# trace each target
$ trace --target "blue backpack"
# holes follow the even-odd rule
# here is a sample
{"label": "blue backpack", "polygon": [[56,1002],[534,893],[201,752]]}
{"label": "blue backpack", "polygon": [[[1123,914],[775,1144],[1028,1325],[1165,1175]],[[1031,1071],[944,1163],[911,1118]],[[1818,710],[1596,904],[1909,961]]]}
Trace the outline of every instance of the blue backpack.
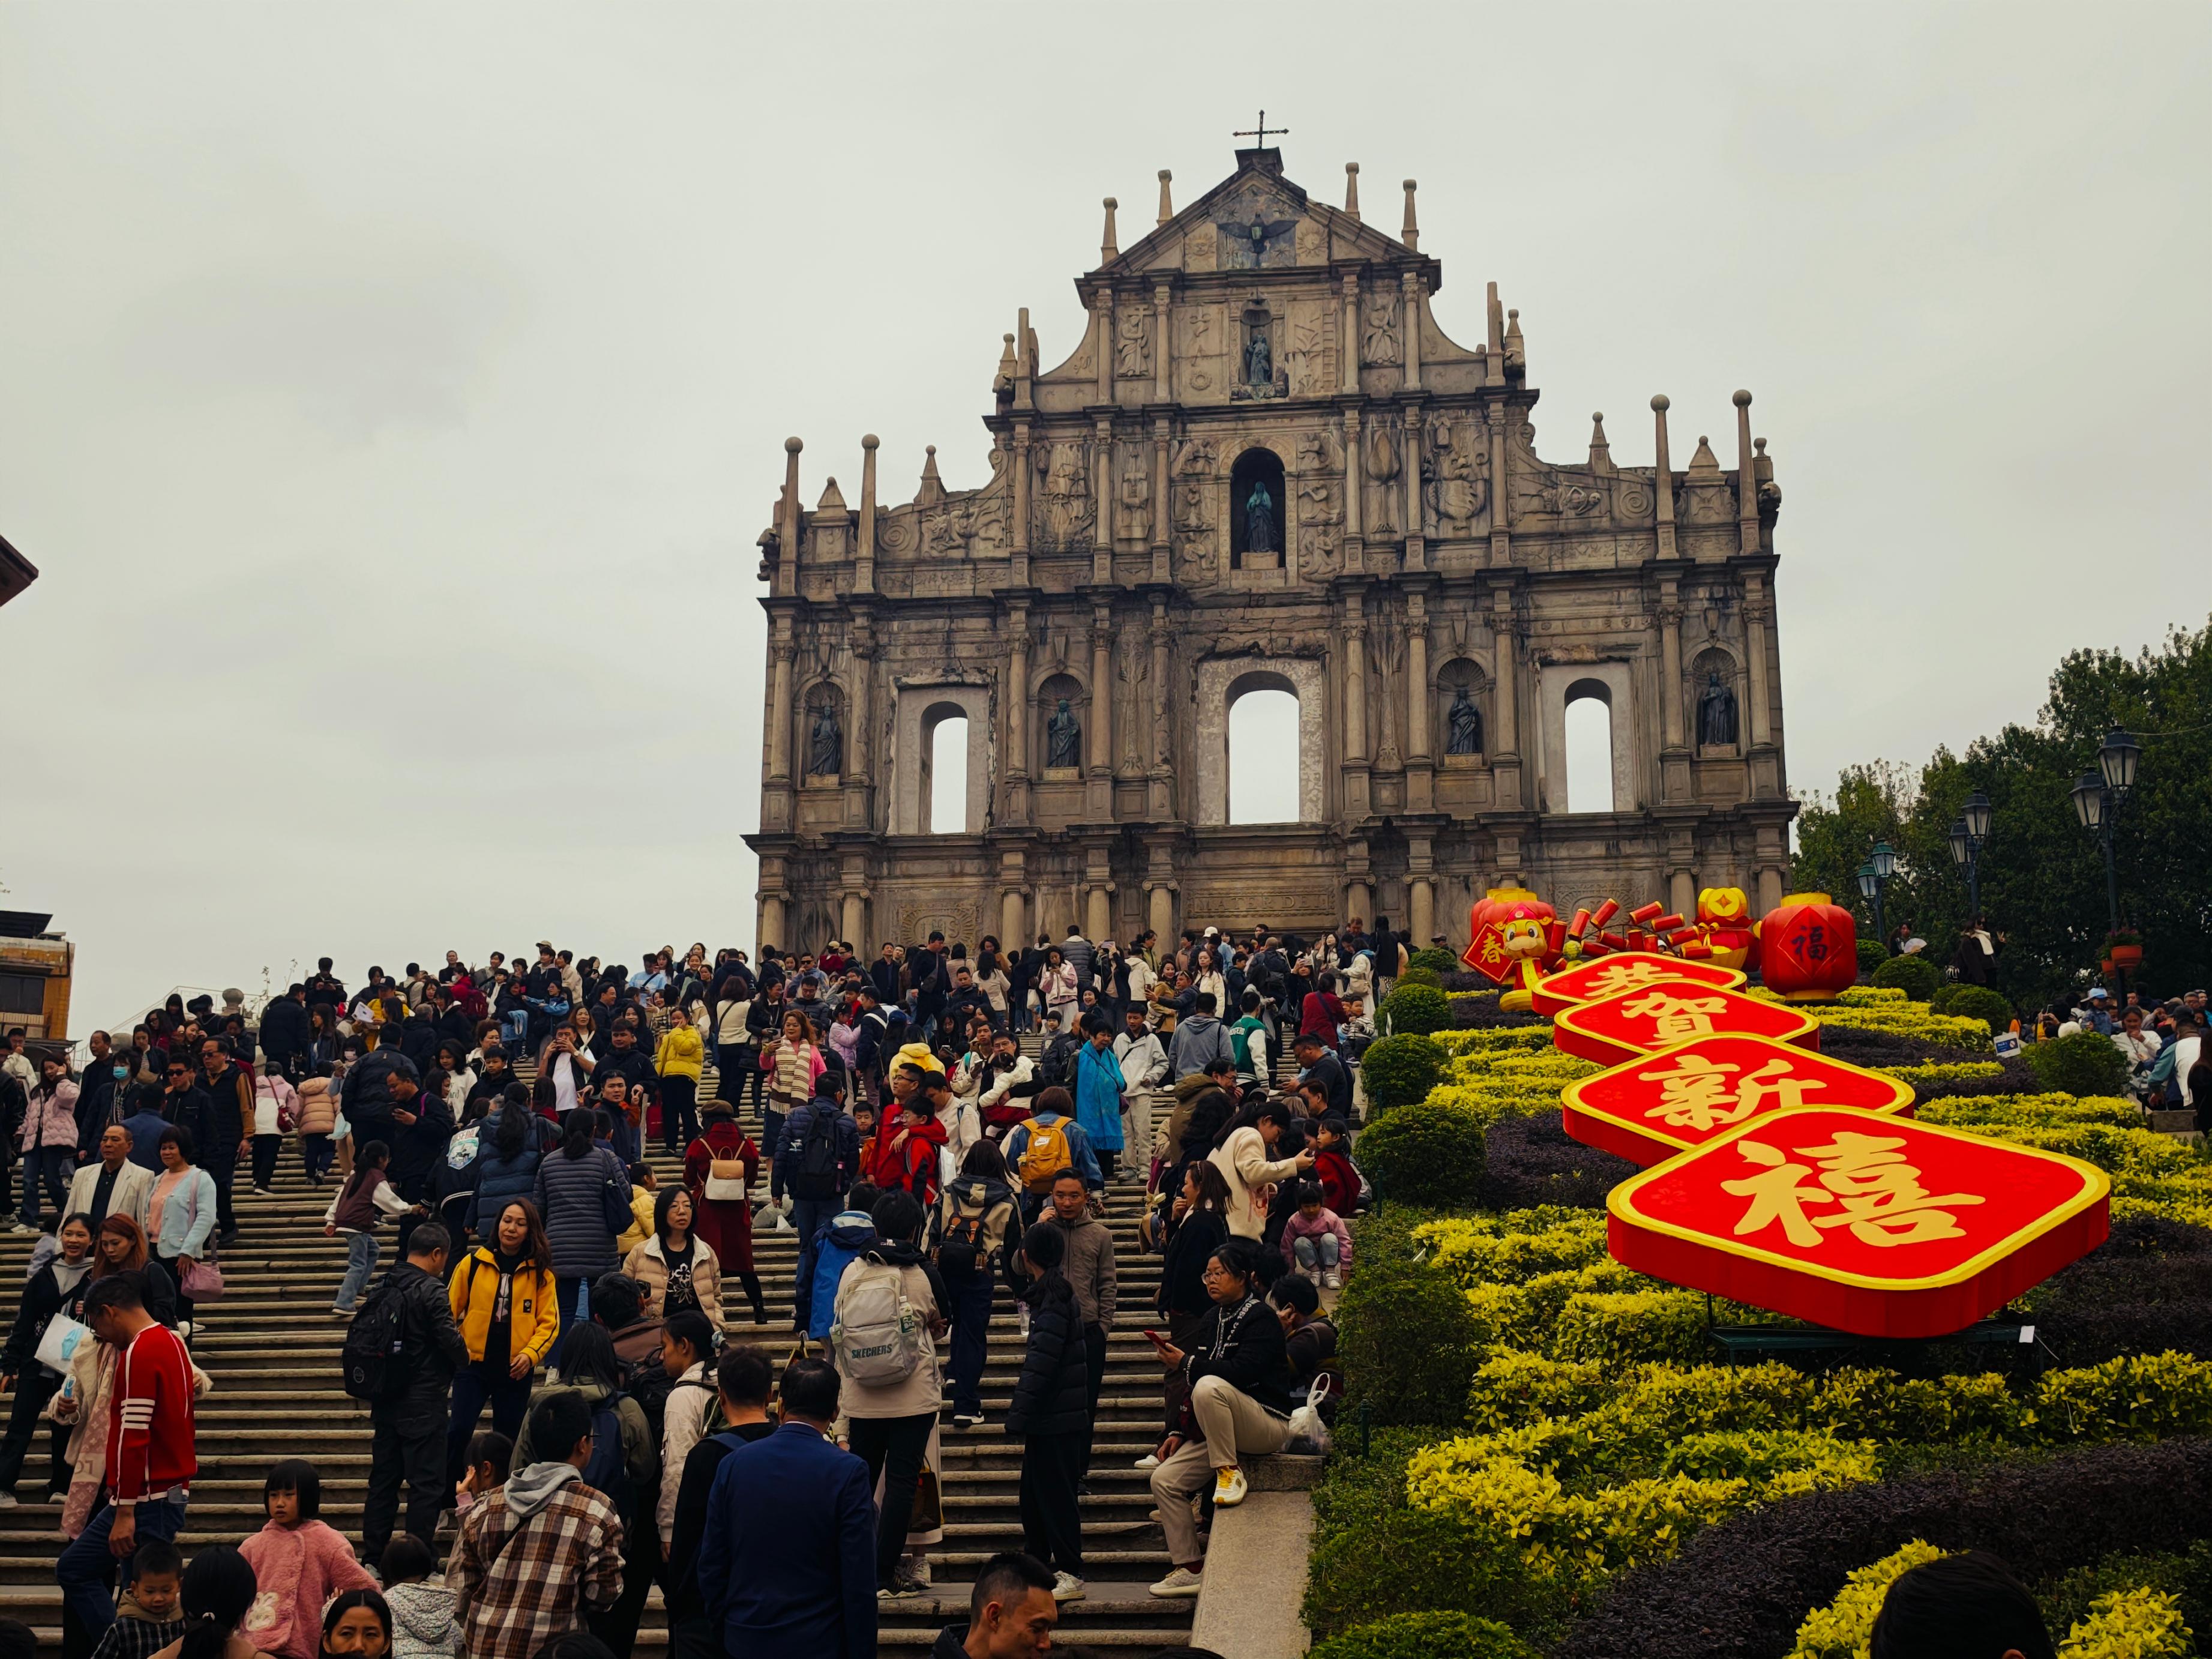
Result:
{"label": "blue backpack", "polygon": [[817,1254],[808,1333],[813,1340],[827,1340],[834,1319],[834,1307],[838,1286],[845,1268],[860,1252],[876,1242],[872,1228],[868,1239],[852,1247],[838,1243],[825,1232]]}

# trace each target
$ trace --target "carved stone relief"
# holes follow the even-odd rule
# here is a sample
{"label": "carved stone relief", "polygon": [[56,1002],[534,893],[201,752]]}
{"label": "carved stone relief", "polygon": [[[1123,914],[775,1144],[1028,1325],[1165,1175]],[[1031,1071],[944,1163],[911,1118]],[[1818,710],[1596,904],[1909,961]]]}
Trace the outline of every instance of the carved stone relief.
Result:
{"label": "carved stone relief", "polygon": [[1406,533],[1405,517],[1401,506],[1400,476],[1403,469],[1397,423],[1377,417],[1364,436],[1366,482],[1363,515],[1364,534],[1370,542],[1395,540]]}
{"label": "carved stone relief", "polygon": [[1230,374],[1225,359],[1229,346],[1224,308],[1218,305],[1183,306],[1179,312],[1182,334],[1181,354],[1183,362],[1183,385],[1187,393],[1212,399],[1224,394]]}
{"label": "carved stone relief", "polygon": [[1328,258],[1328,231],[1322,224],[1310,219],[1299,221],[1295,232],[1295,259],[1299,265],[1326,264]]}
{"label": "carved stone relief", "polygon": [[1062,442],[1039,448],[1036,462],[1041,476],[1039,492],[1041,506],[1039,546],[1045,551],[1085,551],[1091,544],[1094,512],[1089,478],[1088,446],[1079,442]]}
{"label": "carved stone relief", "polygon": [[1150,538],[1152,484],[1149,462],[1144,448],[1132,447],[1121,464],[1116,484],[1115,539],[1143,543]]}
{"label": "carved stone relief", "polygon": [[1298,453],[1298,527],[1301,569],[1324,574],[1334,571],[1340,543],[1344,509],[1342,480],[1343,459],[1341,440],[1332,428],[1306,433],[1300,440]]}
{"label": "carved stone relief", "polygon": [[1288,309],[1289,336],[1285,355],[1291,396],[1328,396],[1335,390],[1337,374],[1334,340],[1337,305],[1324,298],[1291,301]]}
{"label": "carved stone relief", "polygon": [[1401,362],[1399,337],[1399,297],[1385,289],[1369,296],[1362,307],[1363,334],[1361,363],[1368,367],[1395,366]]}
{"label": "carved stone relief", "polygon": [[1218,562],[1216,507],[1218,450],[1213,439],[1185,440],[1176,453],[1174,466],[1174,525],[1177,553],[1192,568],[1210,577]]}
{"label": "carved stone relief", "polygon": [[1480,429],[1439,417],[1430,423],[1423,449],[1425,534],[1444,538],[1464,537],[1476,533],[1477,523],[1486,515],[1490,497],[1490,456]]}
{"label": "carved stone relief", "polygon": [[1203,222],[1193,227],[1184,240],[1184,269],[1193,272],[1211,272],[1218,268],[1218,238],[1216,227],[1212,222]]}
{"label": "carved stone relief", "polygon": [[1115,352],[1117,377],[1122,378],[1149,378],[1152,374],[1150,320],[1146,312],[1133,305],[1125,306],[1118,313]]}

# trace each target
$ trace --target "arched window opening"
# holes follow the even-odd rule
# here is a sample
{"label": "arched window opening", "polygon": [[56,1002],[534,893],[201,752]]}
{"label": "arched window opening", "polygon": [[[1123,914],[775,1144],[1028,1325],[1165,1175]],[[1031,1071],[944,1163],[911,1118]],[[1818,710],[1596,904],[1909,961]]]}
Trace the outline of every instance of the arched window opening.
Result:
{"label": "arched window opening", "polygon": [[1276,568],[1283,563],[1287,501],[1283,465],[1279,457],[1264,447],[1254,447],[1240,456],[1232,468],[1230,499],[1231,566],[1243,568]]}
{"label": "arched window opening", "polygon": [[953,706],[946,712],[933,710],[926,715],[922,784],[924,818],[929,834],[957,835],[968,833],[968,778],[969,724],[964,712]]}
{"label": "arched window opening", "polygon": [[1566,812],[1610,812],[1615,810],[1613,738],[1608,691],[1601,683],[1584,680],[1568,689],[1565,710]]}
{"label": "arched window opening", "polygon": [[1228,720],[1228,823],[1233,825],[1298,822],[1301,712],[1297,697],[1286,689],[1262,687],[1233,694]]}

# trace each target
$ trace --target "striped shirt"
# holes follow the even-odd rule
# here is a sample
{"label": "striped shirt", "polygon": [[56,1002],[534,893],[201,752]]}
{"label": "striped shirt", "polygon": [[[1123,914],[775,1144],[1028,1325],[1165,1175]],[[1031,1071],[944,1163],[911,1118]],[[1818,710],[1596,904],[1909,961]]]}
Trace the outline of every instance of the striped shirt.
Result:
{"label": "striped shirt", "polygon": [[197,1472],[191,1365],[183,1341],[167,1327],[150,1322],[125,1346],[118,1361],[110,1398],[106,1482],[115,1504],[132,1503],[186,1486]]}

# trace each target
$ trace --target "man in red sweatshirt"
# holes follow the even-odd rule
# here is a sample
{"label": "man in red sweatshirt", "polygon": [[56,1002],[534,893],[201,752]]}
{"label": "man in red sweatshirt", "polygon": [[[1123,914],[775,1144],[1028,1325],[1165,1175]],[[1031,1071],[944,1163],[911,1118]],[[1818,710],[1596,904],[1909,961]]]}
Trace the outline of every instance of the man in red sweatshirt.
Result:
{"label": "man in red sweatshirt", "polygon": [[64,1651],[88,1653],[115,1619],[114,1580],[117,1565],[146,1541],[174,1541],[185,1519],[189,1485],[196,1472],[192,1366],[182,1340],[147,1313],[137,1275],[121,1274],[96,1282],[87,1297],[84,1317],[95,1339],[118,1351],[108,1407],[106,1493],[84,1530],[58,1558],[55,1577],[64,1596]]}

